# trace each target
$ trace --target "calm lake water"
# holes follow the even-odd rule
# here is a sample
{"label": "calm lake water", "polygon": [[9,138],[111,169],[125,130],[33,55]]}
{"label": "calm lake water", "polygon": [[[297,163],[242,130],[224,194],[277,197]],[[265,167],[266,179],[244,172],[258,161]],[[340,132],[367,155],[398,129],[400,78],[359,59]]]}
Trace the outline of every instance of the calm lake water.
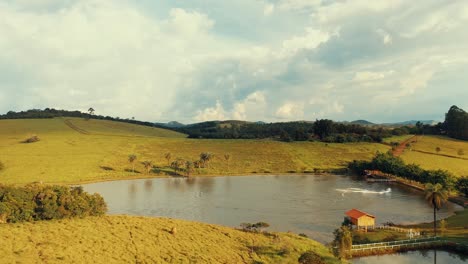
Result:
{"label": "calm lake water", "polygon": [[[312,175],[262,176],[257,175],[245,177],[196,177],[188,179],[184,178],[167,178],[115,181],[83,185],[87,192],[101,194],[107,202],[110,214],[123,214],[167,217],[184,219],[236,227],[243,222],[253,222],[264,221],[271,225],[269,230],[286,232],[305,233],[310,237],[324,243],[332,241],[332,231],[340,225],[347,210],[354,208],[362,210],[376,216],[377,223],[391,222],[402,223],[429,222],[432,217],[432,210],[420,192],[391,183],[367,183],[348,176],[328,175]],[[446,217],[462,207],[449,203],[437,213],[439,217]]]}
{"label": "calm lake water", "polygon": [[350,260],[354,264],[392,264],[396,263],[401,264],[430,264],[434,263],[445,264],[456,264],[467,263],[468,259],[468,256],[463,256],[443,251],[437,250],[435,254],[433,250],[426,250],[424,251],[414,251],[403,253],[392,254],[379,256],[374,256],[364,257],[357,259]]}

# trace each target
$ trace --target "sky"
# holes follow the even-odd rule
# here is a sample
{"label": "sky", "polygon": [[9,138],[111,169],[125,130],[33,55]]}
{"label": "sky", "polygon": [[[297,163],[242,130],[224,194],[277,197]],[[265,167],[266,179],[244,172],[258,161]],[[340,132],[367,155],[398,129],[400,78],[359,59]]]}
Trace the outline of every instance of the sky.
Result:
{"label": "sky", "polygon": [[165,122],[175,120],[186,123],[229,119],[271,122],[328,118],[338,121],[364,119],[375,122],[392,122],[408,120],[442,120],[452,104],[468,110],[468,1],[421,0],[417,1],[319,0],[237,0],[233,1],[201,0],[0,0],[0,112],[50,108],[85,111],[92,106],[97,114],[151,121]]}

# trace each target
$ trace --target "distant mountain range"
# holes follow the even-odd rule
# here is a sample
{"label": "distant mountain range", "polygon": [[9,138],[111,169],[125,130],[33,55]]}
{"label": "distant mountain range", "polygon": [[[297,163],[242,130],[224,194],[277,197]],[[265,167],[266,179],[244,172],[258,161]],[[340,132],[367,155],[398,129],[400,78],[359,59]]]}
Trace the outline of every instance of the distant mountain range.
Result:
{"label": "distant mountain range", "polygon": [[[432,120],[412,120],[400,122],[390,123],[375,123],[365,120],[355,120],[350,122],[346,121],[340,122],[347,124],[355,124],[365,126],[412,126],[419,122],[426,125],[433,125],[438,123],[438,121]],[[267,122],[259,121],[254,122],[234,120],[227,120],[223,121],[209,121],[197,123],[189,124],[184,124],[177,121],[172,121],[165,123],[154,123],[159,126],[175,129],[186,127],[190,127],[202,125],[206,123],[227,124],[237,124],[250,123],[263,124],[267,124]],[[298,121],[302,122],[311,123],[309,121]]]}

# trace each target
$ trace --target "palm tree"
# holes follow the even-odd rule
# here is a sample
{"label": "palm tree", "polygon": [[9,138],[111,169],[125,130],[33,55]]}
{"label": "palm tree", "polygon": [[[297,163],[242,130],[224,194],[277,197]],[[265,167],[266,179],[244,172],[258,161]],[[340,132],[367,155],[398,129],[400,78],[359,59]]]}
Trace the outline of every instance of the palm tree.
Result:
{"label": "palm tree", "polygon": [[144,165],[144,166],[147,172],[147,173],[151,173],[150,172],[152,168],[152,161],[145,161],[141,163]]}
{"label": "palm tree", "polygon": [[190,177],[190,173],[193,172],[194,167],[194,163],[190,161],[186,161],[185,165],[186,173],[187,177]]}
{"label": "palm tree", "polygon": [[435,184],[428,183],[425,187],[425,199],[430,203],[433,208],[434,224],[434,236],[437,236],[436,225],[436,210],[439,210],[446,201],[447,201],[448,197],[448,193],[446,189],[440,184],[439,183]]}
{"label": "palm tree", "polygon": [[132,154],[128,156],[128,160],[132,165],[132,173],[134,173],[134,162],[137,158],[137,156],[133,154]]}
{"label": "palm tree", "polygon": [[206,164],[209,168],[209,162],[214,158],[214,154],[213,154],[209,152],[204,152],[200,154],[200,161],[201,161],[203,166],[202,166],[204,169]]}
{"label": "palm tree", "polygon": [[172,156],[170,152],[166,152],[168,153],[165,153],[165,158],[167,161],[168,162],[168,166],[170,166],[171,163],[170,162]]}
{"label": "palm tree", "polygon": [[224,157],[227,163],[227,171],[229,174],[229,163],[231,156],[230,154],[224,154]]}

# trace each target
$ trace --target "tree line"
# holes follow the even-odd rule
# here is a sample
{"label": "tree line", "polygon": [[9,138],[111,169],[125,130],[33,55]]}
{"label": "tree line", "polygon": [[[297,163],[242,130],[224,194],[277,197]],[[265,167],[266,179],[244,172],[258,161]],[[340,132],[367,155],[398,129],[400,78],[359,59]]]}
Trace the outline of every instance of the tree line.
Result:
{"label": "tree line", "polygon": [[382,142],[382,139],[388,137],[395,135],[403,135],[411,132],[410,127],[403,127],[396,129],[390,129],[382,127],[369,127],[356,124],[349,124],[336,122],[326,119],[321,119],[314,122],[299,121],[295,122],[263,123],[254,123],[234,121],[227,121],[223,122],[217,121],[204,122],[176,129],[183,133],[188,134],[190,138],[235,139],[264,139],[271,138],[287,142],[294,141],[305,141],[312,140],[327,142],[345,143],[346,142]]}
{"label": "tree line", "polygon": [[60,186],[54,185],[30,184],[22,187],[4,185],[0,185],[0,223],[45,220],[69,218],[75,217],[96,216],[103,215],[107,210],[107,206],[103,198],[98,194],[89,194],[83,191],[82,186],[74,187]]}
{"label": "tree line", "polygon": [[105,116],[101,115],[94,115],[95,110],[90,107],[87,113],[79,111],[58,110],[53,108],[45,108],[44,110],[38,109],[33,109],[25,111],[16,112],[10,111],[3,115],[0,115],[0,119],[46,119],[60,117],[74,117],[88,119],[108,120],[113,121],[133,124],[145,126],[162,128],[167,129],[171,129],[164,126],[158,125],[154,123],[150,122],[136,120],[133,118],[130,119],[128,118],[123,119],[118,117]]}
{"label": "tree line", "polygon": [[455,190],[468,197],[468,177],[463,177],[457,178],[449,172],[445,170],[424,170],[419,165],[413,164],[405,164],[401,158],[393,156],[391,153],[379,153],[370,161],[354,161],[350,163],[348,167],[352,170],[360,174],[364,174],[365,170],[378,170],[382,172],[398,176],[407,179],[419,182],[425,184],[429,183],[434,184],[439,184],[449,191]]}

